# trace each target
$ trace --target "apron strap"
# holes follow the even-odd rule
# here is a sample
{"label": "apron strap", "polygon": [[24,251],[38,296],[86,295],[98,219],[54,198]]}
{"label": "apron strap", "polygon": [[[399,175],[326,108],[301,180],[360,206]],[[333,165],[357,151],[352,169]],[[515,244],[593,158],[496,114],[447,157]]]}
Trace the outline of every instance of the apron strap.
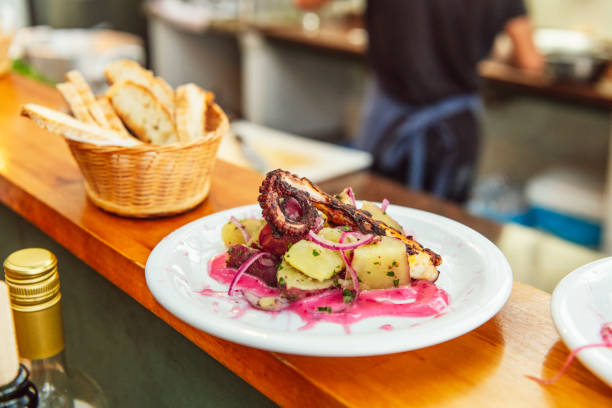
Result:
{"label": "apron strap", "polygon": [[[405,105],[403,109],[403,114],[394,126],[388,127],[371,139],[378,139],[373,143],[378,145],[376,151],[380,164],[383,169],[391,170],[400,164],[401,160],[406,157],[410,157],[410,165],[406,168],[407,173],[405,179],[410,187],[418,189],[423,189],[425,178],[425,170],[427,155],[427,144],[426,137],[427,131],[433,127],[439,132],[445,149],[450,152],[454,149],[455,139],[450,129],[442,123],[444,119],[468,110],[477,111],[481,109],[481,100],[477,95],[469,94],[448,98],[436,104],[415,110],[413,107]],[[441,162],[441,179],[437,180],[434,193],[439,195],[444,192],[450,176],[451,163]],[[394,111],[400,106],[396,105]]]}

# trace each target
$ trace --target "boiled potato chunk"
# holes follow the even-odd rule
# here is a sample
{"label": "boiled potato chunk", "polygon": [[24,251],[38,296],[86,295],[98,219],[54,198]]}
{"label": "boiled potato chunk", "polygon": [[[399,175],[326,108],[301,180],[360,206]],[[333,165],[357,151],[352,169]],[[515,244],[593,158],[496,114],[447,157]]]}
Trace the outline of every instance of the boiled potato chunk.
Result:
{"label": "boiled potato chunk", "polygon": [[347,187],[339,193],[335,195],[335,197],[345,204],[352,206],[353,204],[353,202],[348,193],[348,187]]}
{"label": "boiled potato chunk", "polygon": [[313,292],[320,291],[331,287],[335,284],[333,280],[318,281],[307,276],[302,273],[283,260],[278,268],[277,275],[278,286],[286,292],[289,295],[299,298],[303,297],[303,295],[311,294]]}
{"label": "boiled potato chunk", "polygon": [[364,289],[380,289],[396,287],[408,284],[410,281],[409,268],[405,244],[401,241],[397,239],[389,237],[382,237],[381,241],[360,247],[354,250],[354,254],[352,265],[356,272],[361,284]]}
{"label": "boiled potato chunk", "polygon": [[292,245],[284,256],[284,260],[292,266],[304,274],[318,281],[323,281],[330,278],[340,271],[344,268],[344,263],[338,251],[326,249],[313,242],[305,240],[301,240]]}
{"label": "boiled potato chunk", "polygon": [[246,245],[250,247],[258,247],[260,246],[259,237],[260,239],[260,234],[262,230],[267,224],[267,222],[263,219],[259,219],[260,223],[256,225],[254,224],[251,226],[247,227],[247,231],[249,232],[250,238],[249,242]]}
{"label": "boiled potato chunk", "polygon": [[[231,220],[222,227],[221,236],[226,247],[238,244],[245,244],[243,236],[238,227],[234,225]],[[265,223],[265,220],[259,219],[248,218],[246,219],[239,220],[245,227],[251,237],[251,241],[259,236],[259,231]]]}
{"label": "boiled potato chunk", "polygon": [[402,231],[402,226],[396,221],[392,218],[378,206],[372,202],[364,201],[361,209],[370,213],[375,220],[380,221],[384,223],[388,226],[393,228],[399,231]]}
{"label": "boiled potato chunk", "polygon": [[316,234],[318,235],[324,239],[325,239],[332,242],[338,243],[341,235],[343,231],[337,228],[324,228]]}
{"label": "boiled potato chunk", "polygon": [[[345,232],[342,228],[324,228],[317,234],[322,238],[332,242],[339,243],[342,233]],[[353,243],[359,240],[359,238],[352,235],[347,235],[344,239],[343,243]]]}

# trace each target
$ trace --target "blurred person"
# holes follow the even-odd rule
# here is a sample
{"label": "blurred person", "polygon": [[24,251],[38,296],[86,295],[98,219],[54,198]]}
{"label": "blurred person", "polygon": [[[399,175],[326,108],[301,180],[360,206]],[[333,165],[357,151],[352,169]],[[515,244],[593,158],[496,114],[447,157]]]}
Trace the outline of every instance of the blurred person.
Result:
{"label": "blurred person", "polygon": [[[489,55],[496,35],[505,30],[512,41],[514,52],[513,61],[516,66],[527,71],[538,73],[544,69],[543,58],[534,46],[532,28],[522,0],[372,0],[367,3],[365,21],[369,36],[369,58],[375,80],[368,92],[364,121],[356,144],[374,155],[373,170],[415,188],[461,203],[467,200],[473,180],[480,146],[480,133],[478,116],[482,103],[477,93],[480,83],[477,67],[478,62]],[[293,0],[296,5],[305,9],[317,8],[329,0]]]}

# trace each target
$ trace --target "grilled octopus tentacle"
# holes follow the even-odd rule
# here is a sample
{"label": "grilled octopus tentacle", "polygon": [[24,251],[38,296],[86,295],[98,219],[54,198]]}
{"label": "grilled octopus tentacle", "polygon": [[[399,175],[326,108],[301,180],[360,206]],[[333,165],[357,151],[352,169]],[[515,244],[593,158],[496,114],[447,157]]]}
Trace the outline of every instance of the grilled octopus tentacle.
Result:
{"label": "grilled octopus tentacle", "polygon": [[[287,234],[292,236],[305,235],[315,225],[318,215],[315,208],[311,204],[308,194],[286,184],[281,181],[280,175],[274,172],[270,172],[260,187],[259,191],[260,195],[258,201],[262,210],[263,216],[270,225],[273,231],[276,236]],[[291,218],[287,216],[285,211],[284,200],[292,196],[298,202],[302,209],[301,216],[297,218]]]}
{"label": "grilled octopus tentacle", "polygon": [[[402,241],[406,244],[411,270],[411,277],[413,268],[422,270],[424,276],[437,277],[437,271],[435,267],[441,264],[442,258],[430,249],[425,248],[410,236],[405,236],[400,232],[379,221],[372,219],[369,213],[355,208],[324,192],[317,186],[305,178],[301,178],[286,171],[278,169],[268,173],[260,188],[260,195],[258,200],[263,212],[263,216],[277,234],[301,235],[307,233],[315,224],[317,215],[315,208],[325,214],[330,222],[337,225],[347,225],[364,233],[393,237]],[[297,220],[289,219],[282,210],[282,200],[292,196],[299,202],[302,208],[302,216]]]}

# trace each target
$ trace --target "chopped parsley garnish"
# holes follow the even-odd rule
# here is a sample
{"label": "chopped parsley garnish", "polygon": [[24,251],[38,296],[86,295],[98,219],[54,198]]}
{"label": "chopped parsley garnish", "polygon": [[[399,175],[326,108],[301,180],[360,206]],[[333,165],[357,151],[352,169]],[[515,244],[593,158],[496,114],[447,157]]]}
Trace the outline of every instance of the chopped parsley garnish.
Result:
{"label": "chopped parsley garnish", "polygon": [[332,312],[332,308],[329,306],[319,306],[318,309],[319,312],[325,312],[330,313]]}
{"label": "chopped parsley garnish", "polygon": [[393,285],[396,287],[400,286],[399,285],[399,279],[395,279],[394,281],[393,279]]}
{"label": "chopped parsley garnish", "polygon": [[352,229],[348,226],[340,226],[339,228],[345,231],[349,231]]}
{"label": "chopped parsley garnish", "polygon": [[283,263],[279,264],[277,269],[280,270],[282,270],[284,268],[282,264]]}
{"label": "chopped parsley garnish", "polygon": [[320,251],[319,251],[315,249],[313,249],[312,253],[313,257],[314,255],[315,257],[320,255],[321,254]]}
{"label": "chopped parsley garnish", "polygon": [[227,252],[229,253],[227,254],[231,254],[234,250],[234,247],[230,247]]}
{"label": "chopped parsley garnish", "polygon": [[378,265],[381,263],[378,261],[373,262],[374,265]]}
{"label": "chopped parsley garnish", "polygon": [[399,265],[399,264],[395,259],[392,263],[392,264],[394,267],[398,267]]}
{"label": "chopped parsley garnish", "polygon": [[344,289],[342,292],[343,298],[343,302],[346,303],[351,303],[354,299],[355,295],[354,292],[348,289]]}
{"label": "chopped parsley garnish", "polygon": [[390,271],[385,274],[388,276],[395,276],[395,273],[391,271]]}
{"label": "chopped parsley garnish", "polygon": [[285,280],[284,277],[280,277],[279,282],[282,286],[283,285],[285,284]]}

